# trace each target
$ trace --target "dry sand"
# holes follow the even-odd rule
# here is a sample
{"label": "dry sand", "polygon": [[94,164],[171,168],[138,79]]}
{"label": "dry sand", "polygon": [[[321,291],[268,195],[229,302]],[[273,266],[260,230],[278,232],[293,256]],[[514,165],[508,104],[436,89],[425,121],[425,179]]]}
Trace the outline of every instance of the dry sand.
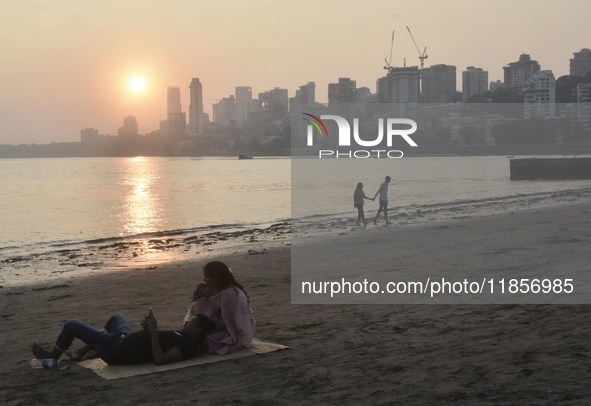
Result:
{"label": "dry sand", "polygon": [[[293,303],[395,304],[591,304],[591,228],[590,197],[588,202],[558,206],[548,206],[484,216],[474,214],[455,219],[386,227],[381,219],[378,229],[372,224],[365,229],[359,228],[324,238],[308,239],[306,234],[296,232],[292,238],[292,299]],[[523,281],[528,287],[541,292],[513,295],[515,281]],[[357,284],[357,294],[342,295],[343,286],[348,291],[356,289],[343,284],[343,280],[349,284]],[[388,283],[402,290],[405,294],[388,294]],[[416,288],[408,282],[421,284],[423,294],[408,294]],[[377,282],[373,294],[366,294],[372,282]],[[302,289],[302,284],[306,284],[306,294],[298,294]],[[526,287],[519,286],[520,291],[526,291]]]}
{"label": "dry sand", "polygon": [[[70,405],[226,405],[230,404],[261,405],[323,404],[332,405],[445,405],[591,405],[589,349],[591,307],[587,305],[294,305],[290,304],[290,246],[277,244],[265,255],[247,256],[245,250],[218,258],[228,263],[249,294],[257,321],[257,337],[290,346],[292,350],[157,374],[108,382],[76,364],[65,370],[34,370],[29,367],[31,343],[36,341],[48,347],[55,340],[63,322],[72,317],[100,326],[112,313],[121,312],[137,324],[151,306],[163,329],[177,329],[190,303],[191,290],[200,280],[204,260],[164,264],[154,268],[67,279],[64,283],[0,288],[0,321],[2,336],[2,362],[0,368],[0,404],[17,405],[65,404]],[[585,205],[559,207],[545,213],[543,222],[532,224],[530,212],[471,219],[468,228],[463,221],[447,223],[448,229],[421,228],[409,233],[415,244],[431,240],[433,235],[462,227],[462,237],[476,241],[489,230],[504,238],[501,245],[508,247],[520,241],[519,234],[532,236],[527,249],[511,253],[522,262],[536,261],[544,247],[533,236],[543,232],[565,251],[564,272],[579,268],[589,254],[591,235]],[[405,266],[431,266],[441,260],[439,249],[429,249],[425,255],[404,257]],[[493,267],[490,258],[504,256],[502,251],[481,262],[482,254],[467,255],[463,266]],[[515,224],[519,224],[520,233],[514,232]],[[468,254],[474,247],[463,247]]]}

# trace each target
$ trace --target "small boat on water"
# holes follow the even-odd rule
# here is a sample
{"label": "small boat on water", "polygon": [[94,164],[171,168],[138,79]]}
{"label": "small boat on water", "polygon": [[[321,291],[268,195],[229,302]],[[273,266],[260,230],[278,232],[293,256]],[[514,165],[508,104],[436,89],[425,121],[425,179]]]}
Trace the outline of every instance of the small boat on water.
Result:
{"label": "small boat on water", "polygon": [[238,155],[238,159],[242,160],[243,159],[253,159],[253,156],[248,156],[244,155],[240,154],[242,155]]}

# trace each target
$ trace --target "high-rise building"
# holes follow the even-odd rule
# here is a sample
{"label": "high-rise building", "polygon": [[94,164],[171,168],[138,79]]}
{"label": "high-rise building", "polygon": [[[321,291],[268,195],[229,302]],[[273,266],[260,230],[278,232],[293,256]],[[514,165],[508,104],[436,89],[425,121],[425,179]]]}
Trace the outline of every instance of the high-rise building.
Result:
{"label": "high-rise building", "polygon": [[356,103],[375,103],[378,101],[377,96],[377,94],[372,94],[370,89],[367,87],[361,87],[356,89],[356,96],[355,94]]}
{"label": "high-rise building", "polygon": [[530,77],[526,82],[524,87],[525,119],[536,117],[550,118],[555,117],[555,78],[551,70],[539,71]]}
{"label": "high-rise building", "polygon": [[573,96],[572,103],[558,105],[558,110],[557,115],[561,120],[561,129],[565,140],[573,142],[587,142],[591,141],[591,84],[583,83],[578,83]]}
{"label": "high-rise building", "polygon": [[267,91],[258,94],[258,99],[263,109],[272,108],[278,106],[284,106],[287,112],[289,102],[288,101],[288,90],[277,88]]}
{"label": "high-rise building", "polygon": [[349,78],[339,78],[338,83],[332,83],[328,85],[328,93],[329,107],[334,104],[351,103],[355,103],[356,99],[356,81],[352,80]]}
{"label": "high-rise building", "polygon": [[122,127],[118,129],[118,135],[121,136],[133,136],[138,135],[138,124],[136,118],[133,116],[126,116],[128,117],[124,117],[123,122],[123,127]]}
{"label": "high-rise building", "polygon": [[299,87],[300,92],[301,96],[301,101],[306,105],[311,106],[315,104],[315,82],[308,82],[307,84]]}
{"label": "high-rise building", "polygon": [[526,81],[537,72],[541,70],[541,68],[538,62],[531,59],[530,55],[526,54],[522,54],[517,62],[508,63],[508,66],[503,67],[504,73],[504,81],[505,87],[523,89]]}
{"label": "high-rise building", "polygon": [[170,113],[177,114],[182,112],[181,102],[180,89],[179,87],[169,86],[167,90],[167,114],[170,115]]}
{"label": "high-rise building", "polygon": [[247,86],[239,86],[235,88],[235,98],[236,120],[239,124],[243,124],[247,122],[250,112],[250,108],[252,104],[252,88]]}
{"label": "high-rise building", "polygon": [[380,103],[405,103],[418,102],[420,97],[420,72],[417,66],[411,67],[397,67],[391,68],[386,76],[377,80],[377,87],[378,99]]}
{"label": "high-rise building", "polygon": [[190,89],[189,123],[189,134],[194,137],[203,134],[204,115],[203,108],[202,85],[198,78],[193,78],[189,87]]}
{"label": "high-rise building", "polygon": [[422,101],[426,103],[444,103],[451,102],[456,92],[456,67],[449,65],[439,64],[423,69],[422,86]]}
{"label": "high-rise building", "polygon": [[301,113],[309,110],[315,108],[315,82],[309,82],[305,85],[300,86],[296,92],[295,96],[289,99],[289,109],[290,113]]}
{"label": "high-rise building", "polygon": [[491,81],[490,84],[489,88],[490,92],[494,92],[495,90],[504,88],[504,82],[498,80],[496,81]]}
{"label": "high-rise building", "polygon": [[181,112],[179,113],[169,113],[167,121],[168,123],[168,136],[181,139],[186,137],[186,131],[187,127],[186,118],[186,113]]}
{"label": "high-rise building", "polygon": [[182,112],[180,89],[179,87],[169,86],[167,90],[167,119],[160,122],[160,129],[164,136],[178,139],[182,139],[186,137],[186,113]]}
{"label": "high-rise building", "polygon": [[577,114],[578,128],[580,128],[581,134],[581,139],[587,141],[591,141],[591,84],[579,83],[576,88],[577,94]]}
{"label": "high-rise building", "polygon": [[469,98],[475,95],[483,95],[488,89],[488,71],[484,71],[480,68],[475,68],[474,66],[468,66],[465,71],[462,72],[462,101],[467,102]]}
{"label": "high-rise building", "polygon": [[579,83],[576,88],[577,99],[577,103],[591,103],[591,84],[581,83]]}
{"label": "high-rise building", "polygon": [[570,76],[576,76],[583,77],[587,73],[591,71],[591,50],[586,48],[585,48],[580,51],[573,54],[574,58],[570,60]]}
{"label": "high-rise building", "polygon": [[218,123],[224,126],[231,126],[236,120],[236,112],[235,99],[233,95],[226,98],[222,98],[217,104],[212,105],[213,111],[213,122]]}

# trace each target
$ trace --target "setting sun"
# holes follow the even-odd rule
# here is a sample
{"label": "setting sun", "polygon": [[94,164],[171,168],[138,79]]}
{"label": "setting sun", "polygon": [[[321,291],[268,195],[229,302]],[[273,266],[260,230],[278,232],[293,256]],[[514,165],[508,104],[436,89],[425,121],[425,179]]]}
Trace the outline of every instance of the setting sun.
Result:
{"label": "setting sun", "polygon": [[130,85],[131,90],[135,92],[140,92],[144,90],[146,86],[145,80],[140,77],[136,77],[131,80]]}

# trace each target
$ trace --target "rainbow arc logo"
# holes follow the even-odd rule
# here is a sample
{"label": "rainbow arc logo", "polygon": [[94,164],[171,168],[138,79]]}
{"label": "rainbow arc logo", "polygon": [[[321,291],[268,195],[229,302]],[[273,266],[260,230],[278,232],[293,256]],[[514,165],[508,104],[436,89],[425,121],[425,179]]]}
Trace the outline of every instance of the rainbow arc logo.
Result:
{"label": "rainbow arc logo", "polygon": [[[321,136],[326,135],[327,139],[328,137],[328,133],[326,128],[323,122],[317,117],[313,115],[306,113],[302,113],[305,115],[313,118],[315,121],[312,120],[304,117],[303,119],[314,125],[318,130]],[[321,130],[320,126],[316,123],[317,122],[322,126]],[[323,128],[324,130],[324,134],[322,130]]]}

